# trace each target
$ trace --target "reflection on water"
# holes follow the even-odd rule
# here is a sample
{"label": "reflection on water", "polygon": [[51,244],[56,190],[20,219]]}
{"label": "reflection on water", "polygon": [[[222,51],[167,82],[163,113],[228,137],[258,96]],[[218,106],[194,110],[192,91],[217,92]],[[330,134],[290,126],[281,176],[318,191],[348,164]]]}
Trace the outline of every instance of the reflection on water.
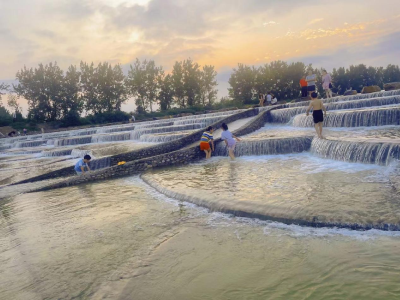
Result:
{"label": "reflection on water", "polygon": [[317,158],[309,154],[250,157],[238,159],[235,163],[225,159],[214,158],[212,161],[183,167],[155,170],[142,176],[144,180],[164,193],[173,197],[206,206],[216,210],[246,212],[262,216],[294,220],[316,220],[329,223],[372,224],[388,223],[399,224],[400,220],[400,213],[399,196],[395,191],[399,186],[394,187],[390,178],[399,176],[393,167],[393,174],[389,174],[387,168],[370,165],[344,163]]}
{"label": "reflection on water", "polygon": [[[0,205],[0,299],[175,299],[304,299],[305,292],[309,299],[361,298],[366,299],[396,299],[399,295],[397,280],[400,273],[397,262],[399,254],[398,233],[368,232],[332,229],[312,229],[231,217],[217,213],[211,213],[186,203],[180,203],[159,194],[136,178],[129,178],[38,193],[21,195],[3,200]],[[200,193],[213,192],[214,199],[222,189],[228,189],[232,200],[240,196],[244,171],[255,180],[246,192],[257,186],[279,184],[264,172],[256,176],[257,160],[245,162],[250,167],[244,169],[241,163],[226,163],[222,160],[188,167],[192,170],[190,176],[198,178],[190,189],[195,188],[207,177],[207,183]],[[316,170],[312,166],[304,167],[305,176],[310,177]],[[189,172],[181,173],[179,181],[184,181]],[[375,169],[366,167],[362,172],[373,173]],[[221,177],[221,170],[229,174],[227,178]],[[353,175],[359,172],[348,169],[347,174]],[[254,192],[246,197],[256,197]]]}

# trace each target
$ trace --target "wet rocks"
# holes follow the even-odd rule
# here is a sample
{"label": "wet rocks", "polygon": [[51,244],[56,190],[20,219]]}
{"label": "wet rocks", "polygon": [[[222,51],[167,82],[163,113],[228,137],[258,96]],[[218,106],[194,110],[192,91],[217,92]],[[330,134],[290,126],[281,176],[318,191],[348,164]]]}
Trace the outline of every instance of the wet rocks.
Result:
{"label": "wet rocks", "polygon": [[391,82],[393,83],[388,83],[384,84],[384,90],[386,91],[399,90],[400,88],[400,82]]}
{"label": "wet rocks", "polygon": [[365,86],[361,92],[363,94],[367,94],[371,93],[380,92],[381,90],[382,89],[378,86],[374,86],[376,85],[372,86]]}
{"label": "wet rocks", "polygon": [[357,90],[349,90],[347,91],[342,95],[346,96],[357,95]]}

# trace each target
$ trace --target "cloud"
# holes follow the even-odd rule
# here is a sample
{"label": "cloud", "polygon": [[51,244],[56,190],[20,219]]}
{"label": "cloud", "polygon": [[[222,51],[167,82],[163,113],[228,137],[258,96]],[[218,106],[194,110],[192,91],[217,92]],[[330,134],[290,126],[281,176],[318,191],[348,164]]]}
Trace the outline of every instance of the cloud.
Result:
{"label": "cloud", "polygon": [[263,23],[263,25],[264,27],[268,26],[272,26],[280,24],[274,21],[270,21],[268,22]]}
{"label": "cloud", "polygon": [[318,19],[314,19],[309,22],[308,25],[312,25],[320,22],[324,20],[323,18],[316,18]]}

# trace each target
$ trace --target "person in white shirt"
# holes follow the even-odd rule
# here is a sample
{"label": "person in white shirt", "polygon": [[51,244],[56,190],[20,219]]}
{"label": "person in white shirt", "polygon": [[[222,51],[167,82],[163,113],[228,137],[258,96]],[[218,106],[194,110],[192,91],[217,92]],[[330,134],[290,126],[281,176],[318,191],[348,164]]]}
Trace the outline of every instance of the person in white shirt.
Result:
{"label": "person in white shirt", "polygon": [[225,143],[228,149],[231,160],[233,160],[235,159],[234,150],[236,145],[236,141],[240,141],[240,139],[233,135],[228,129],[228,127],[226,123],[223,123],[222,126],[223,131],[221,135],[221,139],[226,142]]}
{"label": "person in white shirt", "polygon": [[267,97],[267,105],[271,105],[272,101],[272,97],[271,92],[268,92]]}

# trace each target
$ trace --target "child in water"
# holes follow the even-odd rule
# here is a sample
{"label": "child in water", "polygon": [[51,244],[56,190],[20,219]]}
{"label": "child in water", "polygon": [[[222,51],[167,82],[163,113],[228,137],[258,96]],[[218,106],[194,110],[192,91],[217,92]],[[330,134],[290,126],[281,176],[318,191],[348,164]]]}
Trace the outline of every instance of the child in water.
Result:
{"label": "child in water", "polygon": [[89,155],[85,155],[84,158],[78,161],[75,166],[74,169],[76,171],[77,175],[81,175],[85,173],[85,168],[87,172],[90,171],[90,168],[88,164],[90,162],[91,158],[91,156]]}
{"label": "child in water", "polygon": [[[322,132],[324,116],[324,114],[326,118],[326,109],[321,100],[317,98],[318,96],[316,92],[312,92],[314,93],[311,93],[311,99],[309,107],[307,109],[306,113],[307,117],[311,108],[313,109],[313,118],[315,126],[315,129],[319,138],[323,139]],[[325,114],[321,113],[323,109]]]}
{"label": "child in water", "polygon": [[213,132],[214,130],[212,126],[209,126],[205,132],[203,134],[201,138],[200,145],[200,150],[204,151],[206,155],[206,159],[207,159],[211,158],[211,153],[210,144],[211,142],[212,150],[213,152],[214,150]]}
{"label": "child in water", "polygon": [[223,131],[221,135],[221,139],[224,140],[229,152],[229,156],[231,157],[231,161],[235,159],[234,150],[235,149],[236,141],[241,141],[240,140],[240,139],[234,136],[228,129],[228,127],[226,123],[223,123],[222,126]]}

